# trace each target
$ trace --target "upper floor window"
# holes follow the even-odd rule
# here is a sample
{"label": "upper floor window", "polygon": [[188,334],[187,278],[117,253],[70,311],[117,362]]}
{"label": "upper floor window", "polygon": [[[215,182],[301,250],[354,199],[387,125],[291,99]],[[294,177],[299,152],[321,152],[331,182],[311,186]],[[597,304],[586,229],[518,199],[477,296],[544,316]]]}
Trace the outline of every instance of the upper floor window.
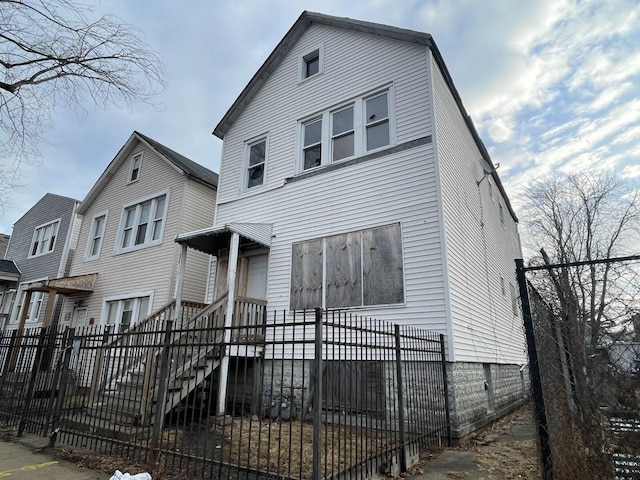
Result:
{"label": "upper floor window", "polygon": [[258,140],[248,143],[247,143],[245,151],[246,178],[245,187],[247,189],[258,186],[263,185],[265,180],[266,155],[267,149],[267,142],[265,137]]}
{"label": "upper floor window", "polygon": [[85,256],[86,260],[93,260],[99,258],[104,235],[107,216],[107,213],[101,213],[94,216],[88,241],[86,254]]}
{"label": "upper floor window", "polygon": [[138,153],[131,158],[130,170],[128,179],[128,183],[136,182],[139,178],[143,155],[142,153]]}
{"label": "upper floor window", "polygon": [[505,220],[504,209],[501,203],[499,203],[499,216],[502,226],[505,226]]}
{"label": "upper floor window", "polygon": [[46,254],[51,252],[54,250],[58,232],[60,221],[59,219],[52,222],[40,226],[35,229],[29,253],[29,257],[32,257]]}
{"label": "upper floor window", "polygon": [[115,253],[121,253],[146,247],[161,244],[164,228],[166,216],[168,200],[168,192],[156,196],[144,199],[132,204],[125,205],[121,218],[116,243]]}
{"label": "upper floor window", "polygon": [[324,48],[320,47],[302,56],[301,61],[301,79],[303,80],[323,72],[323,49]]}
{"label": "upper floor window", "polygon": [[341,160],[350,158],[393,145],[395,140],[393,110],[391,103],[392,93],[391,88],[371,96],[357,98],[353,102],[325,112],[301,123],[301,146],[299,152],[299,163],[298,171],[302,171],[322,165]]}

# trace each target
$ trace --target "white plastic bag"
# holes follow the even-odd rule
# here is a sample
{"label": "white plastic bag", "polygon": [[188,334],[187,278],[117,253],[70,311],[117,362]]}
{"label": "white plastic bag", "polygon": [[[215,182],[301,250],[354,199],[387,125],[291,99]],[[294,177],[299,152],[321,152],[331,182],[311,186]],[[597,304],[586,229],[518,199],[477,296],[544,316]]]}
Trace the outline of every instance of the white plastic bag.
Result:
{"label": "white plastic bag", "polygon": [[153,480],[150,474],[146,472],[132,475],[128,473],[123,473],[118,470],[117,469],[109,480]]}

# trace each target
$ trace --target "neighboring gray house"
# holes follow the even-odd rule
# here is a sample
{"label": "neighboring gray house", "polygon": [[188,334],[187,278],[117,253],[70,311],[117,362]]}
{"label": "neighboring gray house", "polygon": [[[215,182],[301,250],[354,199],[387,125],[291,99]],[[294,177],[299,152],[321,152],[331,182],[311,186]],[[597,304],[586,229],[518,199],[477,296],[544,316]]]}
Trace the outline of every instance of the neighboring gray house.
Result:
{"label": "neighboring gray house", "polygon": [[81,222],[76,212],[79,202],[73,198],[47,193],[15,223],[5,257],[9,261],[13,262],[19,273],[19,282],[16,290],[12,293],[10,287],[6,290],[2,300],[4,306],[12,305],[9,318],[4,328],[8,330],[44,326],[57,317],[62,301],[56,294],[49,295],[47,289],[41,288],[50,281],[67,275],[71,261],[75,252],[77,237]]}
{"label": "neighboring gray house", "polygon": [[[84,219],[79,234],[78,251],[73,260],[68,278],[61,279],[50,287],[64,290],[66,295],[60,323],[77,327],[89,325],[111,325],[118,331],[122,331],[174,300],[176,273],[180,250],[173,240],[178,233],[210,226],[213,221],[218,175],[212,171],[138,132],[133,132],[85,197],[77,211]],[[203,303],[210,262],[207,254],[201,254],[189,259],[183,300]]]}
{"label": "neighboring gray house", "polygon": [[[268,301],[268,309],[296,311],[317,307],[338,308],[360,315],[442,332],[446,337],[454,436],[462,436],[513,408],[527,395],[525,343],[515,287],[515,258],[522,258],[516,218],[496,170],[464,107],[438,49],[429,34],[305,11],[250,81],[213,131],[224,142],[215,222],[210,230],[180,235],[177,242],[218,257],[218,280],[212,280],[216,298],[236,282],[238,294]],[[228,268],[228,258],[238,258],[237,268]],[[232,279],[235,272],[243,272],[243,282]]]}

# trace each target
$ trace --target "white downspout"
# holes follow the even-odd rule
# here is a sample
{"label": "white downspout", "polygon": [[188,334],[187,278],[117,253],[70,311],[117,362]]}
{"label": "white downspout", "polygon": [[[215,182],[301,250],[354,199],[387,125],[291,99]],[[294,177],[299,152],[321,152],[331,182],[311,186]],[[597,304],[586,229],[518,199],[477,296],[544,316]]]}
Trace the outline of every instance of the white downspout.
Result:
{"label": "white downspout", "polygon": [[227,382],[229,365],[228,346],[231,340],[231,329],[233,318],[235,299],[235,285],[238,255],[239,245],[239,234],[234,232],[231,237],[229,253],[227,283],[228,290],[227,305],[224,326],[224,337],[223,341],[224,349],[221,353],[222,357],[220,367],[217,415],[224,415],[226,403]]}

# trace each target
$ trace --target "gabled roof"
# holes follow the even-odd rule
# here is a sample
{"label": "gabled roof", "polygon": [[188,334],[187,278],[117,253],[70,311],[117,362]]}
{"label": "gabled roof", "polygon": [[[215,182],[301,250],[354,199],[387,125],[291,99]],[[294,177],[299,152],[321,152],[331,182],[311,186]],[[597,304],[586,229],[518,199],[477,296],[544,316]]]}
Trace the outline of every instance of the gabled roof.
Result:
{"label": "gabled roof", "polygon": [[[249,82],[242,92],[215,128],[213,134],[222,139],[231,126],[258,92],[269,77],[276,69],[306,30],[313,24],[323,25],[376,35],[407,42],[427,46],[433,50],[438,62],[444,64],[430,34],[369,22],[304,11]],[[449,82],[449,74],[444,69],[445,76]],[[457,100],[457,91],[455,94]]]}
{"label": "gabled roof", "polygon": [[[23,214],[20,218],[16,220],[16,224],[20,222],[23,218],[27,217],[32,210],[37,207],[40,203],[45,202],[50,203],[54,199],[58,199],[62,202],[68,201],[70,206],[76,204],[74,203],[79,203],[79,200],[73,198],[55,194],[48,192],[34,204],[30,207],[28,211]],[[52,220],[53,220],[57,217],[53,217]]]}
{"label": "gabled roof", "polygon": [[156,151],[161,158],[188,177],[211,187],[217,188],[218,182],[218,174],[197,163],[139,132],[134,131],[127,141],[107,167],[81,203],[78,209],[78,214],[84,214],[91,204],[114,175],[116,171],[122,164],[127,159],[130,149],[137,140],[149,148]]}
{"label": "gabled roof", "polygon": [[[437,64],[459,108],[467,126],[484,160],[493,166],[489,154],[464,106],[441,55],[431,35],[427,33],[343,17],[338,17],[307,11],[303,12],[252,78],[215,128],[213,134],[223,140],[225,135],[247,106],[257,94],[270,76],[277,68],[303,34],[312,24],[323,25],[380,36],[396,40],[422,45],[430,49]],[[504,198],[508,209],[517,223],[517,218],[504,189],[500,179],[494,169],[491,174]]]}

